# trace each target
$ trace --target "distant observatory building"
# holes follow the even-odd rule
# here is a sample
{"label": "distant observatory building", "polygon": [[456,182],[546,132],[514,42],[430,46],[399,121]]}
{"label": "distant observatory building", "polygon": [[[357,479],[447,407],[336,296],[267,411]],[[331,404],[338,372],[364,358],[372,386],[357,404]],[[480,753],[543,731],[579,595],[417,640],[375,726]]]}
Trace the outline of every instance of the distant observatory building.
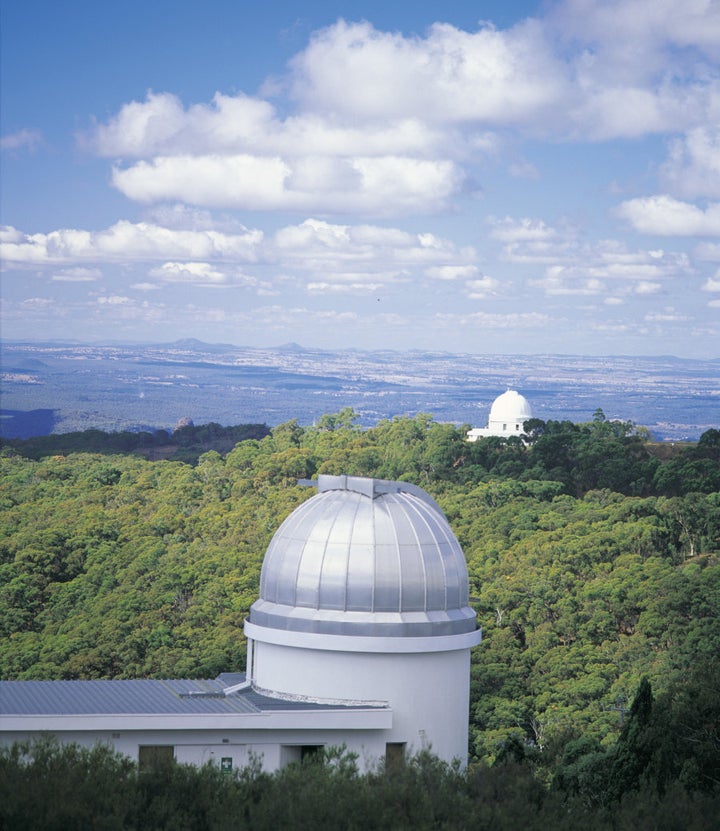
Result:
{"label": "distant observatory building", "polygon": [[493,401],[487,427],[483,428],[474,428],[467,432],[467,440],[473,442],[481,438],[492,436],[508,437],[514,435],[522,435],[524,422],[533,418],[531,407],[526,398],[515,390],[508,390]]}
{"label": "distant observatory building", "polygon": [[163,756],[199,765],[213,759],[227,770],[248,763],[251,753],[262,758],[265,769],[274,770],[322,747],[345,745],[363,768],[426,747],[443,759],[467,762],[470,650],[482,640],[475,613],[469,605],[465,557],[439,506],[421,489],[408,483],[344,476],[319,476],[316,495],[299,506],[280,526],[267,549],[262,569],[259,599],[253,604],[244,628],[248,639],[247,674],[227,674],[210,681],[38,681],[0,682],[0,740],[5,744],[51,732],[61,740],[91,745],[102,740],[139,761]]}

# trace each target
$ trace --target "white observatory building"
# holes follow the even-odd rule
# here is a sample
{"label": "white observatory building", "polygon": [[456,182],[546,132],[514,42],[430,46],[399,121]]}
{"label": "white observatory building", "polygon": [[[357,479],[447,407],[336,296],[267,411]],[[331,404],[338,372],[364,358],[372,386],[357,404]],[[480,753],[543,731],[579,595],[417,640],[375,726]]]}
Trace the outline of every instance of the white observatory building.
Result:
{"label": "white observatory building", "polygon": [[267,551],[261,575],[260,598],[252,607],[244,629],[253,649],[249,672],[256,689],[269,695],[337,703],[386,702],[393,712],[393,724],[371,751],[374,757],[385,755],[386,746],[419,750],[426,746],[442,758],[467,760],[470,648],[481,641],[474,611],[468,605],[468,581],[465,557],[439,506],[424,491],[410,484],[351,477],[320,476],[317,495],[296,509],[277,531]]}
{"label": "white observatory building", "polygon": [[276,531],[264,558],[259,596],[244,625],[248,643],[247,674],[224,674],[215,680],[0,681],[0,741],[5,744],[51,732],[61,740],[90,745],[102,740],[139,761],[161,755],[196,764],[214,760],[226,770],[246,764],[252,754],[261,758],[266,769],[274,770],[322,747],[346,745],[364,770],[384,758],[391,760],[425,748],[447,761],[467,762],[469,709],[470,650],[482,640],[475,613],[469,605],[467,568],[463,552],[439,506],[423,490],[411,484],[347,476],[320,476],[315,483],[319,492],[292,512]]}
{"label": "white observatory building", "polygon": [[507,438],[513,435],[522,436],[524,422],[533,418],[531,407],[526,398],[515,390],[508,390],[494,400],[491,408],[487,428],[474,428],[467,432],[467,440],[473,442],[489,436],[497,436]]}

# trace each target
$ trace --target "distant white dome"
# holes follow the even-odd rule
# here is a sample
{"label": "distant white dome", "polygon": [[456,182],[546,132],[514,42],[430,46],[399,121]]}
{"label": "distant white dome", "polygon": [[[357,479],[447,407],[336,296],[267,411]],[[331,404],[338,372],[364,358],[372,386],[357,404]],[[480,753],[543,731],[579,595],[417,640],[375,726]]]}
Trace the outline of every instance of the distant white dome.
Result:
{"label": "distant white dome", "polygon": [[492,405],[489,418],[489,423],[500,422],[514,423],[520,421],[524,421],[532,418],[532,411],[529,403],[526,398],[515,390],[508,390],[496,399]]}
{"label": "distant white dome", "polygon": [[399,636],[452,635],[476,630],[476,614],[468,604],[468,576],[464,555],[439,506],[423,490],[411,484],[355,477],[321,475],[318,479],[318,494],[298,507],[281,525],[267,549],[261,573],[260,598],[251,606],[251,623],[276,629],[329,634]]}
{"label": "distant white dome", "polygon": [[524,422],[532,418],[532,411],[529,403],[525,397],[514,390],[508,390],[496,398],[492,405],[487,426],[483,428],[473,428],[468,431],[467,437],[468,441],[474,442],[480,439],[492,436],[507,438],[511,436],[523,436]]}

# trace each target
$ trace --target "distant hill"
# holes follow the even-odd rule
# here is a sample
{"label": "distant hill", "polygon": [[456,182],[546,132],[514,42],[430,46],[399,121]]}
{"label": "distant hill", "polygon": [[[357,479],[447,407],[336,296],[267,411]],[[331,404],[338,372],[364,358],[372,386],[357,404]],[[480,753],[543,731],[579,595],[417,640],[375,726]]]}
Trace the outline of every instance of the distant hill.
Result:
{"label": "distant hill", "polygon": [[210,344],[194,338],[185,338],[166,344],[170,348],[200,351],[225,351],[236,348],[229,344],[221,343]]}

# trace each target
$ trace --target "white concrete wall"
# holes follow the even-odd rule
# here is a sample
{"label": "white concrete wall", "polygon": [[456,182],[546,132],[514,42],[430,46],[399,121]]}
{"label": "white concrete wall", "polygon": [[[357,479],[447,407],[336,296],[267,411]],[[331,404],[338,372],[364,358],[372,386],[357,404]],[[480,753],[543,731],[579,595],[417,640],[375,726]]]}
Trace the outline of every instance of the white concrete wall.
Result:
{"label": "white concrete wall", "polygon": [[[263,769],[272,772],[299,757],[299,747],[306,745],[321,745],[327,748],[345,746],[348,751],[357,754],[359,768],[366,770],[385,754],[386,731],[379,730],[337,731],[326,730],[314,731],[299,730],[237,731],[200,731],[157,730],[114,733],[107,731],[58,731],[53,734],[63,743],[74,743],[88,748],[100,743],[107,744],[137,762],[140,745],[173,745],[175,761],[201,766],[209,762],[219,766],[222,758],[232,758],[234,769],[245,767],[254,756],[260,759]],[[7,746],[19,741],[30,741],[41,737],[41,732],[5,732],[0,735],[0,744]]]}
{"label": "white concrete wall", "polygon": [[254,679],[259,688],[291,696],[295,695],[322,700],[333,699],[353,701],[387,701],[393,711],[393,726],[385,735],[386,742],[404,742],[410,752],[427,748],[448,762],[457,757],[465,765],[467,761],[469,699],[470,649],[426,653],[395,654],[329,651],[268,643],[255,640]]}

